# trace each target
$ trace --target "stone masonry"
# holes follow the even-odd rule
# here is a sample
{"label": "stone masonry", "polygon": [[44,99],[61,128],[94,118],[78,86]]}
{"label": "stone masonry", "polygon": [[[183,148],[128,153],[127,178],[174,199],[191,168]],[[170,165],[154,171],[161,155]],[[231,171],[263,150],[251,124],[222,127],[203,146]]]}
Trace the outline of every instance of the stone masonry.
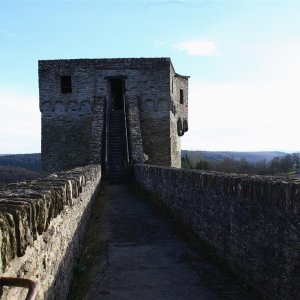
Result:
{"label": "stone masonry", "polygon": [[125,99],[126,107],[122,108],[127,115],[128,137],[128,147],[130,151],[130,158],[133,163],[143,163],[152,164],[175,167],[181,167],[180,138],[188,128],[187,124],[188,94],[188,77],[177,74],[169,58],[124,58],[122,59],[82,59],[60,60],[47,60],[39,61],[39,77],[40,109],[42,113],[42,168],[44,172],[53,172],[94,163],[101,163],[105,167],[104,159],[106,143],[106,137],[105,132],[108,125],[108,111],[114,108],[114,92],[112,88],[114,82],[122,82],[122,91],[119,91]]}
{"label": "stone masonry", "polygon": [[300,244],[300,225],[299,221],[300,201],[300,182],[296,180],[289,180],[285,178],[268,176],[254,176],[218,173],[205,171],[179,170],[168,168],[143,165],[134,165],[135,180],[147,191],[154,194],[172,213],[177,218],[186,226],[186,230],[194,233],[202,243],[206,245],[212,254],[218,257],[229,266],[231,270],[261,294],[264,299],[289,300],[299,299],[300,291],[300,258],[299,254]]}

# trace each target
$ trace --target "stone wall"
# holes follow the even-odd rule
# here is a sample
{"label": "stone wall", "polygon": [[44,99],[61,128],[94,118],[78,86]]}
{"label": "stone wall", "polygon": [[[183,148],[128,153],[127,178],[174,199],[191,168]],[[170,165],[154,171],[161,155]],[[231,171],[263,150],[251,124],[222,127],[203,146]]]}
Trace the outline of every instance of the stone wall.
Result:
{"label": "stone wall", "polygon": [[[10,185],[0,191],[0,268],[2,277],[18,277],[30,279],[38,283],[38,299],[64,299],[67,294],[74,266],[91,212],[101,177],[101,170],[100,165],[90,165],[90,166],[78,168],[34,181],[15,184]],[[15,288],[5,288],[3,299],[25,299],[27,289]]]}
{"label": "stone wall", "polygon": [[[105,120],[106,98],[104,97],[95,97],[92,109],[91,136],[90,143],[85,145],[88,151],[82,152],[87,154],[89,158],[88,164],[99,164],[104,165],[104,149],[105,145],[104,141],[105,131],[104,133],[105,127]],[[86,134],[89,135],[89,133]]]}
{"label": "stone wall", "polygon": [[[41,159],[41,166],[44,173],[56,172],[73,168],[77,166],[83,166],[90,163],[90,149],[89,145],[92,140],[92,115],[82,116],[78,116],[74,113],[70,115],[60,116],[53,116],[50,118],[43,116],[42,121],[42,136]],[[99,150],[99,159],[101,158]],[[82,155],[83,152],[86,155]]]}
{"label": "stone wall", "polygon": [[299,221],[300,203],[300,182],[277,177],[237,175],[200,171],[182,170],[142,165],[134,165],[135,180],[146,190],[158,196],[161,200],[172,212],[178,218],[211,250],[213,254],[225,261],[234,272],[266,298],[273,299],[297,299],[300,294],[300,225]]}

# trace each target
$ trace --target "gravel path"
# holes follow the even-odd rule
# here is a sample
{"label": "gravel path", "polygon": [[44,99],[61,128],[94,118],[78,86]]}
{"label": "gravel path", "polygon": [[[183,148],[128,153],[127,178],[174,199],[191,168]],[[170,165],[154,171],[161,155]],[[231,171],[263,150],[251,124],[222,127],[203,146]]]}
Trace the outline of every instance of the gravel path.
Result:
{"label": "gravel path", "polygon": [[154,211],[148,203],[132,192],[124,185],[108,185],[107,190],[108,199],[101,215],[93,225],[95,245],[100,244],[106,244],[105,251],[98,253],[90,245],[84,255],[88,257],[92,256],[93,262],[86,271],[89,279],[88,285],[80,290],[85,293],[79,297],[83,299],[196,299],[226,299],[231,300],[238,299],[245,300],[256,299],[245,291],[229,276],[207,261],[204,256],[194,251],[186,243],[176,236]]}

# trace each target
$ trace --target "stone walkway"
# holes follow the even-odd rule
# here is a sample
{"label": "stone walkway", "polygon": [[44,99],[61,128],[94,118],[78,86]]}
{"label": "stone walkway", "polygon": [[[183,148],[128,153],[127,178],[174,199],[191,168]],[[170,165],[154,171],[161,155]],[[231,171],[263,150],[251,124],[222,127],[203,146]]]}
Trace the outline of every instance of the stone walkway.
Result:
{"label": "stone walkway", "polygon": [[94,255],[93,263],[87,271],[89,282],[82,287],[78,286],[84,294],[79,297],[83,299],[181,299],[226,299],[230,300],[239,299],[244,300],[257,299],[245,291],[227,274],[222,273],[219,269],[207,261],[204,256],[194,251],[184,241],[180,240],[158,216],[148,203],[132,192],[124,185],[108,185],[107,190],[108,198],[101,217],[93,225],[97,232],[94,237],[95,243],[106,244],[105,251],[98,255],[92,248],[88,249],[91,254],[85,251],[85,256]]}

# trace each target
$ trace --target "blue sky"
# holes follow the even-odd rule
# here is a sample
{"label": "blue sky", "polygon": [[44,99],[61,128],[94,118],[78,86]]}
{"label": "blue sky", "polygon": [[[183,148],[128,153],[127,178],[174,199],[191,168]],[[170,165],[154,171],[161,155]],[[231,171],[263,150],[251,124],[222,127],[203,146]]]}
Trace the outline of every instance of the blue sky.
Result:
{"label": "blue sky", "polygon": [[40,151],[40,116],[38,105],[37,60],[42,59],[121,57],[170,57],[177,72],[186,75],[190,75],[189,110],[189,130],[182,139],[182,148],[197,150],[226,150],[245,151],[268,150],[300,151],[299,129],[300,71],[300,2],[296,1],[128,1],[0,1],[0,99],[1,103],[0,118],[0,153],[27,153]]}

